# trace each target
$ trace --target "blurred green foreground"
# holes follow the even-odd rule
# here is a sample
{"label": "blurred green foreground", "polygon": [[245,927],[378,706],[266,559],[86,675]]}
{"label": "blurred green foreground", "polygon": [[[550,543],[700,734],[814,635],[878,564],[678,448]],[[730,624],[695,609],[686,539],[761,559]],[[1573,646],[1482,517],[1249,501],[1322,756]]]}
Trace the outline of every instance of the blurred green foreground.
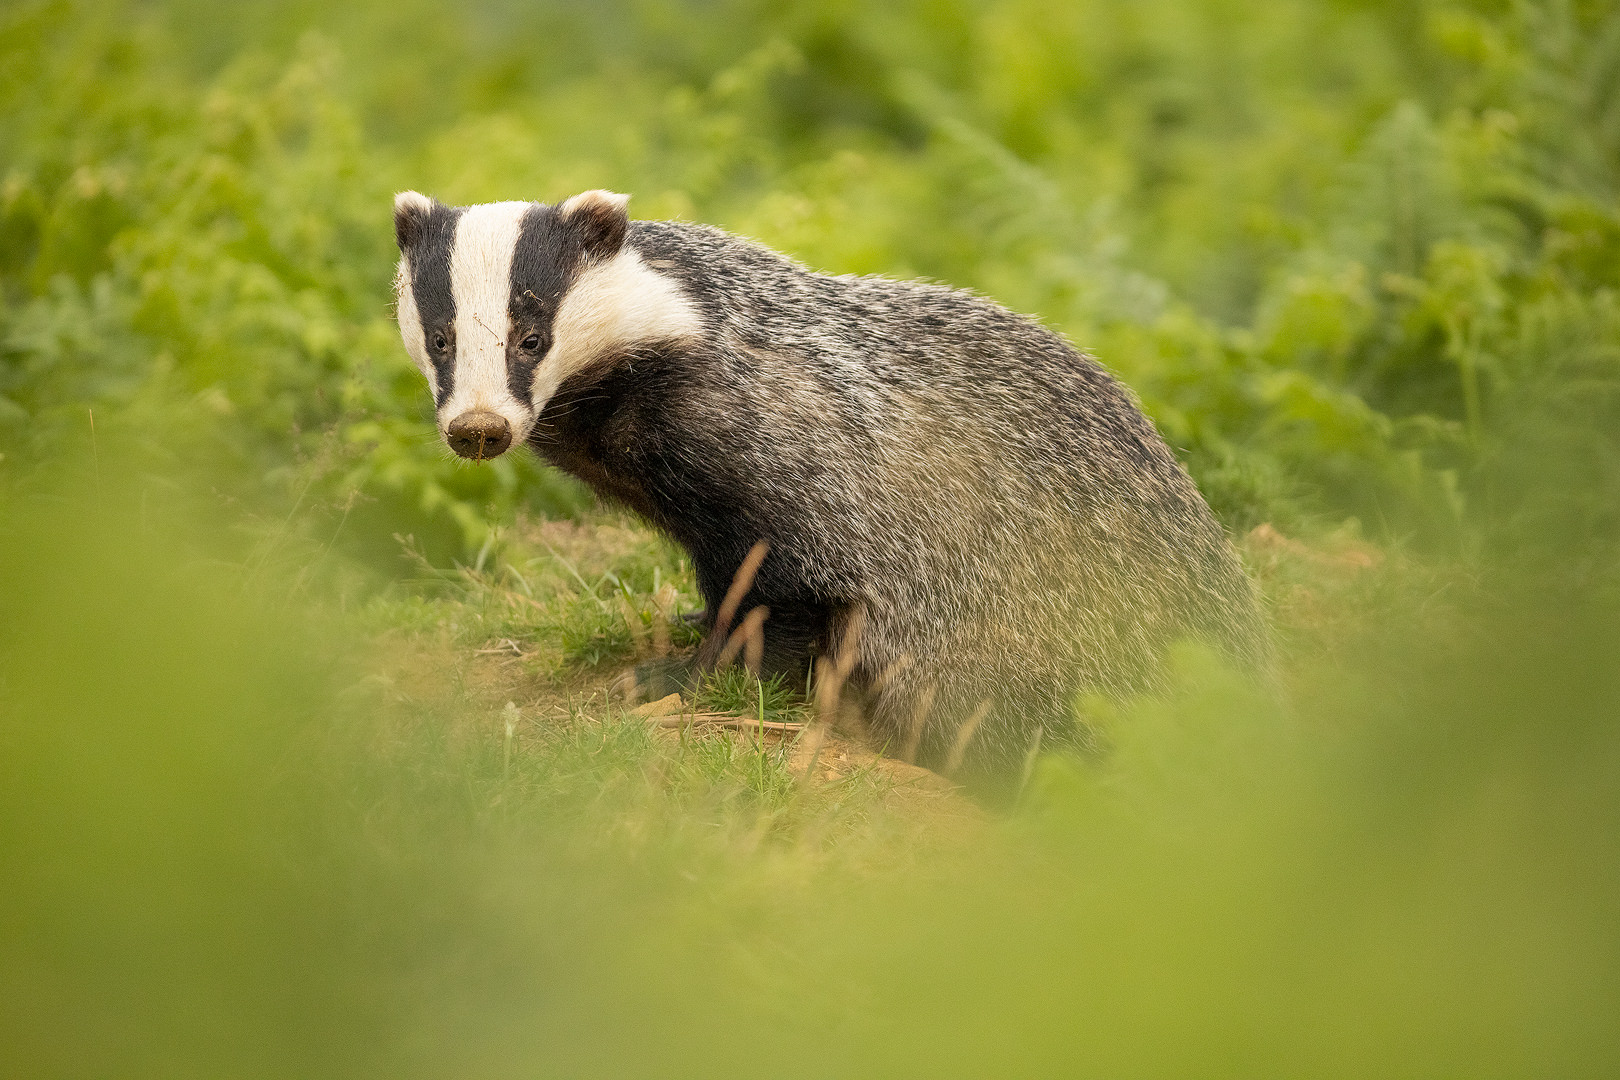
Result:
{"label": "blurred green foreground", "polygon": [[[185,1076],[1614,1076],[1620,1059],[1620,14],[1606,4],[1276,2],[467,5],[456,14],[407,0],[386,5],[27,3],[0,6],[0,1077]],[[411,186],[453,201],[562,196],[592,185],[634,192],[634,212],[726,224],[831,270],[939,277],[1041,315],[1130,380],[1253,561],[1278,623],[1286,700],[1274,703],[1190,650],[1164,700],[1086,705],[1109,745],[1096,759],[1038,761],[1014,814],[927,810],[870,775],[801,786],[781,753],[740,738],[662,738],[590,694],[637,647],[640,612],[666,582],[691,592],[679,554],[525,458],[460,469],[433,442],[425,394],[391,326],[389,195]]]}

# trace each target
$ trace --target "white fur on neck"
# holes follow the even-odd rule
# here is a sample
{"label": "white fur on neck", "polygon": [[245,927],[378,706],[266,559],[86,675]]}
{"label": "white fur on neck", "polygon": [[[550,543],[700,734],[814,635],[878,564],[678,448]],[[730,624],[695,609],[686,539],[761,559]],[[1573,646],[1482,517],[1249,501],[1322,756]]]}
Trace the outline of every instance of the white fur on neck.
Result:
{"label": "white fur on neck", "polygon": [[504,202],[471,206],[458,218],[449,274],[456,307],[455,327],[456,355],[451,396],[439,410],[441,427],[469,410],[487,410],[503,416],[511,426],[515,441],[529,430],[533,417],[526,404],[515,400],[508,389],[506,340],[510,332],[509,307],[512,263],[524,216],[531,204],[524,202]]}
{"label": "white fur on neck", "polygon": [[702,316],[672,278],[649,268],[634,249],[622,248],[613,258],[586,268],[561,300],[553,326],[553,344],[537,374],[531,396],[536,415],[564,381],[597,361],[640,343],[688,339],[702,332]]}

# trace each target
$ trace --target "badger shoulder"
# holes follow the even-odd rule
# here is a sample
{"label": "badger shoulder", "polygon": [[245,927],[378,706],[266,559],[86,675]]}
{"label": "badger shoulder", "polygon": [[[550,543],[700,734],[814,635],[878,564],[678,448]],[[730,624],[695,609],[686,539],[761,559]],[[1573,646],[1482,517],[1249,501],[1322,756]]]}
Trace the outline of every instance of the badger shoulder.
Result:
{"label": "badger shoulder", "polygon": [[650,269],[674,278],[693,301],[724,322],[734,322],[740,327],[788,324],[831,317],[869,331],[893,322],[918,332],[964,325],[1031,336],[1059,346],[1063,352],[1076,353],[1062,339],[1033,320],[969,290],[925,281],[900,280],[878,275],[837,275],[820,272],[759,242],[706,225],[669,221],[632,221],[626,244]]}
{"label": "badger shoulder", "polygon": [[796,387],[795,396],[848,412],[879,425],[894,420],[931,426],[961,453],[963,437],[977,444],[989,440],[1038,470],[1084,459],[1089,474],[1147,469],[1167,476],[1181,471],[1131,391],[1100,363],[1049,328],[969,290],[928,282],[820,273],[761,244],[707,225],[662,221],[635,221],[626,243],[648,270],[668,278],[701,315],[710,348],[731,365],[739,392],[764,395]]}
{"label": "badger shoulder", "polygon": [[969,290],[925,281],[899,280],[881,276],[824,274],[757,242],[710,226],[668,221],[632,221],[626,244],[647,269],[669,278],[701,315],[712,339],[722,337],[750,349],[789,355],[812,368],[827,364],[843,377],[870,376],[900,387],[910,382],[984,396],[1004,392],[1101,404],[1105,401],[1129,413],[1138,413],[1135,399],[1099,362],[1038,321]]}

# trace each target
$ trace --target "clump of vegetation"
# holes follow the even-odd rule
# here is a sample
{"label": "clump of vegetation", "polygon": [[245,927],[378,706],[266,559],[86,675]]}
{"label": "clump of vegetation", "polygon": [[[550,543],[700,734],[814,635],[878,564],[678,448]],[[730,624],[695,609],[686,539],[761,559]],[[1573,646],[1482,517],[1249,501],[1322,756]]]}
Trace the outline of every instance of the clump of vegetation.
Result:
{"label": "clump of vegetation", "polygon": [[[390,193],[413,186],[454,202],[559,197],[598,184],[634,193],[637,215],[694,217],[753,235],[827,270],[930,277],[976,288],[1052,323],[1127,378],[1235,530],[1269,522],[1290,533],[1358,518],[1369,536],[1466,549],[1474,521],[1603,514],[1597,492],[1551,509],[1536,485],[1502,483],[1517,433],[1613,421],[1620,171],[1611,125],[1616,16],[1601,5],[1528,3],[1505,15],[1492,3],[1341,4],[1288,0],[1255,8],[1222,0],[906,3],[887,12],[661,1],[518,12],[492,0],[453,17],[430,5],[268,3],[246,17],[188,3],[79,2],[14,4],[0,20],[0,437],[13,480],[88,431],[87,412],[227,470],[232,491],[299,509],[298,526],[320,533],[347,516],[338,546],[388,565],[391,532],[411,532],[438,564],[467,558],[520,510],[566,517],[589,504],[580,488],[518,454],[475,469],[450,459],[426,431],[427,393],[401,352],[390,316]],[[1613,448],[1601,441],[1579,450],[1593,478],[1613,473]]]}
{"label": "clump of vegetation", "polygon": [[[369,3],[23,0],[0,11],[0,1042],[18,1075],[1287,1075],[1610,1076],[1616,1068],[1620,728],[1620,12],[1586,1],[913,0],[877,5],[630,0],[583,5]],[[1196,651],[1178,655],[1170,693],[1091,709],[1100,753],[1035,761],[1017,812],[994,820],[914,774],[803,756],[789,735],[649,724],[603,693],[615,670],[691,646],[696,590],[682,553],[524,454],[471,468],[444,453],[391,319],[390,195],[412,187],[454,202],[564,196],[595,185],[633,192],[635,214],[714,221],[832,270],[933,278],[977,289],[1060,328],[1132,384],[1240,543],[1278,624],[1285,709]],[[797,722],[801,699],[734,668],[707,681],[689,707]]]}
{"label": "clump of vegetation", "polygon": [[753,715],[760,719],[789,723],[803,723],[809,719],[810,709],[803,695],[787,685],[784,676],[779,674],[762,681],[745,667],[731,666],[705,676],[692,695],[695,708],[708,711]]}

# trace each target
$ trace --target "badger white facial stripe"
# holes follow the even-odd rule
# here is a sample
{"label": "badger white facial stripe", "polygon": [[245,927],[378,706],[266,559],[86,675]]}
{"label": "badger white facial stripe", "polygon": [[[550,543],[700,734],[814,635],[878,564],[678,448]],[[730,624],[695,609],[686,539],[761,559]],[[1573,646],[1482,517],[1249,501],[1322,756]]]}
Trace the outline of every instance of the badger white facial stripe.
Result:
{"label": "badger white facial stripe", "polygon": [[469,207],[458,220],[450,264],[450,284],[455,300],[456,357],[454,387],[449,399],[440,408],[441,424],[470,411],[489,411],[505,417],[514,432],[525,432],[532,419],[527,405],[513,400],[507,386],[507,343],[512,263],[528,202],[506,202]]}
{"label": "badger white facial stripe", "polygon": [[531,399],[538,410],[561,383],[596,360],[637,344],[684,340],[698,335],[702,329],[702,315],[670,276],[651,270],[634,250],[627,247],[607,261],[584,269],[561,299],[554,325],[554,344],[535,381]]}

